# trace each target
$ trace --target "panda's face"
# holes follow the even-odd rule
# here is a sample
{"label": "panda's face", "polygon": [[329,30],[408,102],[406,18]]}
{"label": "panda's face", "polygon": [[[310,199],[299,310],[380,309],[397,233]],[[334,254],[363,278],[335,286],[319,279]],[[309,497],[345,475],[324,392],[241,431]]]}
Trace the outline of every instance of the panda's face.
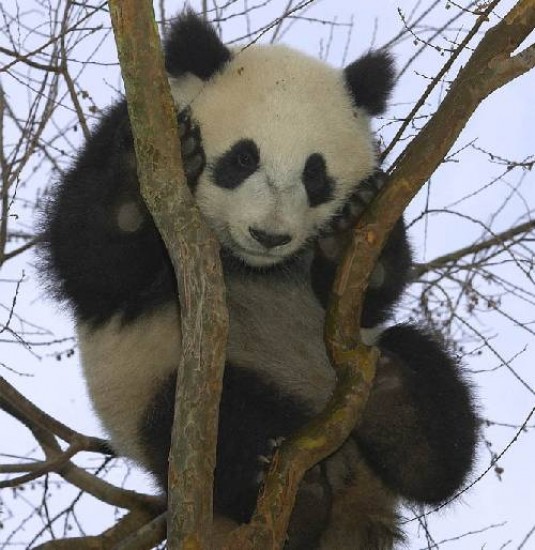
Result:
{"label": "panda's face", "polygon": [[224,70],[205,82],[190,74],[172,81],[172,91],[180,107],[189,106],[201,133],[206,165],[194,190],[198,205],[223,246],[251,266],[269,266],[295,255],[327,225],[359,183],[370,174],[375,164],[374,149],[367,116],[364,111],[355,107],[347,90],[342,72],[283,46],[253,46],[236,54]]}

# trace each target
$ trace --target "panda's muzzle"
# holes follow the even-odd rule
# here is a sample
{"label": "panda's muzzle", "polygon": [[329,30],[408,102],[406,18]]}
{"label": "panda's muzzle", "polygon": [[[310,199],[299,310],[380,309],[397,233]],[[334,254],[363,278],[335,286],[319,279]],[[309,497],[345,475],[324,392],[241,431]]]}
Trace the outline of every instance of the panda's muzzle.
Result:
{"label": "panda's muzzle", "polygon": [[292,241],[292,236],[288,234],[281,234],[269,233],[259,229],[253,227],[249,227],[249,232],[252,237],[265,248],[269,249],[288,244]]}

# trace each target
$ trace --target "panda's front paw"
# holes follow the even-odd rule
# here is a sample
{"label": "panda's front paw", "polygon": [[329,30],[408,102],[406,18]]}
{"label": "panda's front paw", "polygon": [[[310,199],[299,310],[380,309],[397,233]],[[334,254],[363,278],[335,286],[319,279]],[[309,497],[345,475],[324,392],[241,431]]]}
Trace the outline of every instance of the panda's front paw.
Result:
{"label": "panda's front paw", "polygon": [[386,181],[386,174],[382,171],[378,170],[371,176],[361,182],[345,204],[342,210],[333,220],[331,227],[332,233],[337,233],[346,231],[354,226],[357,220],[382,189]]}
{"label": "panda's front paw", "polygon": [[205,166],[205,155],[202,146],[202,141],[199,127],[192,118],[191,108],[187,107],[178,114],[178,126],[181,145],[182,162],[188,185],[190,189],[194,188]]}
{"label": "panda's front paw", "polygon": [[386,180],[386,175],[381,171],[377,171],[371,176],[359,184],[357,188],[347,201],[342,209],[332,220],[329,226],[318,240],[318,243],[321,251],[326,258],[336,263],[340,260],[343,253],[347,247],[352,236],[351,230],[355,225],[358,219],[383,187]]}
{"label": "panda's front paw", "polygon": [[265,453],[258,456],[257,458],[259,469],[255,480],[258,485],[261,485],[264,481],[267,473],[271,465],[273,458],[275,454],[278,450],[285,438],[283,437],[276,438],[268,439],[267,448]]}

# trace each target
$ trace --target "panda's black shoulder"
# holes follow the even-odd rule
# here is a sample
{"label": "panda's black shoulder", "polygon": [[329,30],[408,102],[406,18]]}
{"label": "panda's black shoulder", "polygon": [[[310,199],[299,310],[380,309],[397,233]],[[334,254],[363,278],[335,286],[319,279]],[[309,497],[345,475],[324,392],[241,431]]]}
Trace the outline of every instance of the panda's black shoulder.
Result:
{"label": "panda's black shoulder", "polygon": [[[40,263],[46,281],[56,298],[71,305],[78,319],[97,324],[107,320],[116,314],[122,314],[125,319],[134,318],[174,298],[175,288],[173,272],[165,248],[140,195],[135,156],[126,103],[121,100],[105,112],[74,161],[50,194],[40,226]],[[121,230],[118,214],[124,204],[137,218],[138,229],[131,231]]]}

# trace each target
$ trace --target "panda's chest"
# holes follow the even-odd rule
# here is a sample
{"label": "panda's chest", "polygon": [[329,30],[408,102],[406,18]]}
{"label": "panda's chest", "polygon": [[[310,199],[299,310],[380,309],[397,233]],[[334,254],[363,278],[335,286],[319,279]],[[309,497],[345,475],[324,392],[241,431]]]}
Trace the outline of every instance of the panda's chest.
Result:
{"label": "panda's chest", "polygon": [[323,342],[324,311],[317,301],[307,280],[303,277],[262,277],[248,278],[227,276],[227,297],[230,320],[230,329],[227,352],[227,360],[234,367],[252,369],[267,383],[276,387],[279,392],[298,398],[315,410],[322,408],[332,391],[335,380],[334,372],[328,360]]}

